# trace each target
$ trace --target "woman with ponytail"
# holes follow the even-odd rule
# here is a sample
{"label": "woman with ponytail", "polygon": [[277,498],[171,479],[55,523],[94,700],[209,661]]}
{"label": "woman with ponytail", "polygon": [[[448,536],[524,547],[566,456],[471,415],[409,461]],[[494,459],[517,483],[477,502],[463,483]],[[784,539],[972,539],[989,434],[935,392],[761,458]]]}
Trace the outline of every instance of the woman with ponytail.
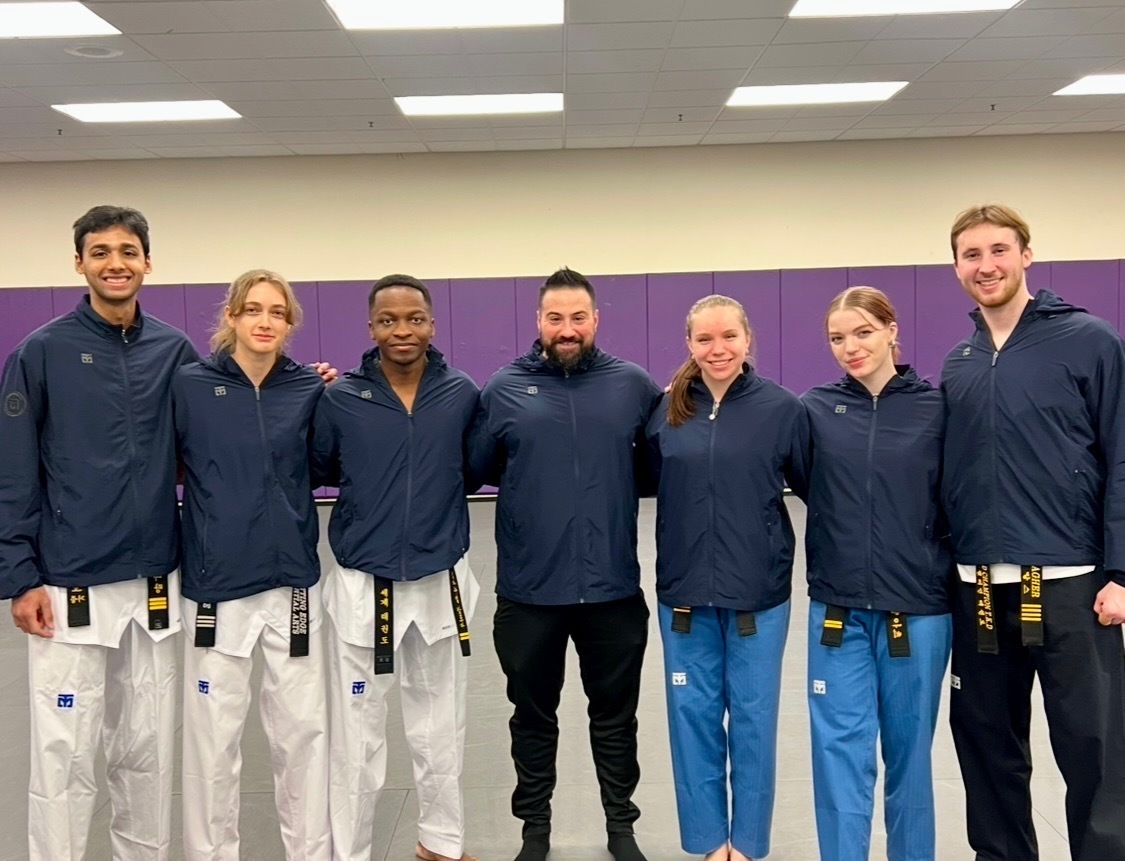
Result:
{"label": "woman with ponytail", "polygon": [[651,463],[658,480],[657,549],[657,586],[676,797],[683,850],[716,861],[745,861],[768,853],[775,784],[776,742],[782,654],[789,623],[794,534],[782,495],[786,482],[800,481],[791,468],[807,444],[806,416],[796,396],[756,374],[748,361],[753,339],[744,309],[733,299],[713,294],[695,303],[686,320],[688,356],[649,423],[646,433]]}
{"label": "woman with ponytail", "polygon": [[885,775],[886,857],[895,861],[935,859],[935,837],[931,747],[951,638],[948,586],[953,566],[938,502],[944,415],[941,393],[906,366],[898,365],[898,327],[893,306],[881,290],[855,286],[838,295],[829,306],[824,325],[832,353],[846,374],[841,380],[812,389],[803,396],[812,438],[801,469],[808,487],[806,545],[810,603],[808,633],[809,689],[815,809],[821,861],[867,861],[876,777],[876,739],[881,736]]}

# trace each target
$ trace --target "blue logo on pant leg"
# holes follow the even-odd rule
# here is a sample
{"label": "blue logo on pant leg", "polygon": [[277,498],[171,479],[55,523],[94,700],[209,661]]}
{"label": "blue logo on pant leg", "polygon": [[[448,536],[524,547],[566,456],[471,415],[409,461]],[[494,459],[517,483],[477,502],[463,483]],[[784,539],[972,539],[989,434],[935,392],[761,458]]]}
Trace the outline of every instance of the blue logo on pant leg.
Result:
{"label": "blue logo on pant leg", "polygon": [[210,686],[209,681],[201,680],[198,683],[198,692],[205,695],[209,694]]}
{"label": "blue logo on pant leg", "polygon": [[75,695],[68,693],[60,693],[57,697],[57,707],[61,709],[70,709],[74,708],[75,702]]}
{"label": "blue logo on pant leg", "polygon": [[352,695],[360,695],[364,694],[365,690],[365,681],[356,681],[352,683],[351,689]]}

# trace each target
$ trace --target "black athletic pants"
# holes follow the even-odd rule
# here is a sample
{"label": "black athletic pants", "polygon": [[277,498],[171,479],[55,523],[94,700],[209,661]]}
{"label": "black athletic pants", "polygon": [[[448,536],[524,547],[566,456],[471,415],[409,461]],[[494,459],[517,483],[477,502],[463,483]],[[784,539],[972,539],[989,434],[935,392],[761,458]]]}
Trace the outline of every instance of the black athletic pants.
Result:
{"label": "black athletic pants", "polygon": [[1125,861],[1125,660],[1121,626],[1101,627],[1092,609],[1096,594],[1108,581],[1101,570],[1086,575],[1043,581],[1044,646],[1024,647],[1020,639],[1020,584],[993,585],[994,616],[999,640],[999,655],[978,652],[975,584],[958,583],[953,618],[951,726],[967,796],[968,838],[978,861],[1037,861],[1039,855],[1032,819],[1030,784],[1032,766],[1029,743],[1033,678],[1039,676],[1054,757],[1066,783],[1066,815],[1072,861]]}
{"label": "black athletic pants", "polygon": [[557,714],[563,682],[568,639],[573,639],[579,659],[582,683],[588,702],[590,743],[609,834],[633,832],[633,824],[641,814],[631,798],[641,776],[637,758],[637,709],[643,656],[647,640],[649,613],[642,593],[629,598],[610,602],[552,606],[522,604],[499,598],[493,632],[496,651],[507,680],[507,695],[515,709],[510,721],[511,749],[518,781],[512,797],[512,813],[524,822],[523,836],[551,833],[551,799],[556,782],[556,758],[559,736]]}

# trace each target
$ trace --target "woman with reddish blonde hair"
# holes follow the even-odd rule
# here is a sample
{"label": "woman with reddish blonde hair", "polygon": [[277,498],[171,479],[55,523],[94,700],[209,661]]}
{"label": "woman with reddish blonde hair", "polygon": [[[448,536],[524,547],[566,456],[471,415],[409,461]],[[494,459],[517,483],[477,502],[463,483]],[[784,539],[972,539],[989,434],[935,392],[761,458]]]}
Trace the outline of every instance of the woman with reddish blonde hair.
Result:
{"label": "woman with reddish blonde hair", "polygon": [[846,374],[839,381],[814,388],[801,397],[808,416],[811,442],[802,467],[808,510],[806,546],[809,593],[809,700],[817,829],[821,861],[866,861],[869,849],[878,736],[885,765],[885,808],[888,858],[897,861],[934,859],[935,845],[931,748],[951,638],[948,586],[953,567],[939,500],[944,413],[941,393],[906,366],[897,365],[899,332],[894,308],[884,293],[871,287],[853,287],[838,295],[829,306],[824,326],[833,355]]}

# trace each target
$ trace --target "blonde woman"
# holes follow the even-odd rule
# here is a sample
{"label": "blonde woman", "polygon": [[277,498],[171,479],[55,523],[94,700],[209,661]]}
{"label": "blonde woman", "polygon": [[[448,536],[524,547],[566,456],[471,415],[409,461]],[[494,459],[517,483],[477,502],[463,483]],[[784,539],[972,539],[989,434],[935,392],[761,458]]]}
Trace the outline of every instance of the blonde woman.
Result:
{"label": "blonde woman", "polygon": [[185,859],[239,859],[240,740],[251,696],[249,684],[255,650],[264,664],[260,692],[260,714],[270,744],[278,816],[287,860],[328,861],[331,855],[327,784],[327,721],[317,553],[318,523],[311,492],[308,446],[312,417],[324,387],[317,371],[289,360],[284,345],[300,321],[301,310],[290,284],[278,274],[256,269],[237,278],[229,288],[211,344],[212,356],[180,368],[173,381],[175,431],[184,473],[182,604],[185,629],[183,781],[183,842]]}

